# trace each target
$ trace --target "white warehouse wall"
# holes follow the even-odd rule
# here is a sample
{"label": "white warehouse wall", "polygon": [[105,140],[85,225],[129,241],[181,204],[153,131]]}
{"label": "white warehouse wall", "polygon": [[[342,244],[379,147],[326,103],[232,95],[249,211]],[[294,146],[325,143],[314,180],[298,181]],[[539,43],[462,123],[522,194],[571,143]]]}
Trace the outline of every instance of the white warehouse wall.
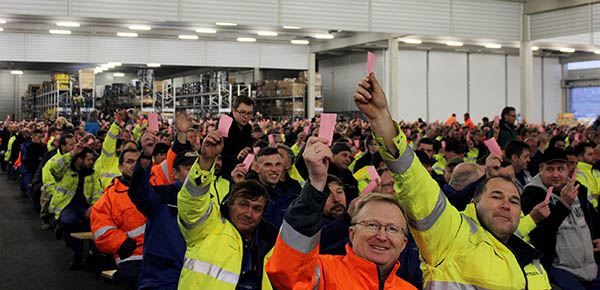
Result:
{"label": "white warehouse wall", "polygon": [[[418,117],[431,121],[445,121],[452,113],[456,113],[460,121],[464,112],[469,112],[475,122],[480,122],[482,117],[486,116],[491,119],[501,111],[504,106],[512,106],[520,111],[520,66],[519,57],[502,55],[410,50],[399,50],[398,55],[398,95],[400,99],[398,111],[400,119],[415,121]],[[318,61],[318,69],[323,75],[323,90],[325,111],[333,112],[357,110],[352,99],[357,83],[366,73],[365,61],[366,57],[362,52]],[[557,58],[545,58],[535,57],[533,72],[533,93],[534,109],[532,115],[527,118],[527,122],[556,122],[556,114],[562,113],[563,103],[562,88],[560,88],[561,68]],[[375,72],[384,87],[386,78],[384,74],[385,59],[382,52],[380,57],[376,58],[376,67]]]}
{"label": "white warehouse wall", "polygon": [[43,81],[50,81],[52,73],[44,71],[24,71],[24,75],[11,75],[9,70],[0,70],[0,119],[4,120],[7,114],[11,114],[13,118],[10,120],[17,120],[18,112],[22,109],[18,106],[16,111],[13,110],[15,103],[15,99],[20,99],[26,92],[29,84],[42,84]]}

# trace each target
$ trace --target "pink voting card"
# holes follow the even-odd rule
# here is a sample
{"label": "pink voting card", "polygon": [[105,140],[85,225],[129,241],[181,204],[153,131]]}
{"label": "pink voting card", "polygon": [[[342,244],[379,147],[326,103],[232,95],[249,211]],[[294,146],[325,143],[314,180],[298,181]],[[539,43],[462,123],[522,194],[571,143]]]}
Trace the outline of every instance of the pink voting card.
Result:
{"label": "pink voting card", "polygon": [[409,136],[411,136],[411,130],[409,129],[406,130],[406,135]]}
{"label": "pink voting card", "polygon": [[370,166],[367,168],[367,172],[368,172],[371,179],[371,181],[379,182],[380,181],[380,177],[376,170],[374,166]]}
{"label": "pink voting card", "polygon": [[574,137],[574,141],[577,142],[581,141],[580,140],[580,133],[576,133]]}
{"label": "pink voting card", "polygon": [[229,116],[225,114],[222,114],[218,125],[218,131],[221,135],[223,137],[228,137],[228,132],[231,125],[233,121],[233,119]]}
{"label": "pink voting card", "polygon": [[575,168],[574,172],[573,173],[571,178],[571,182],[573,182],[575,180],[578,173],[578,168]]}
{"label": "pink voting card", "polygon": [[552,185],[548,190],[544,201],[547,202],[545,201],[549,201],[550,198],[553,190],[554,189]]}
{"label": "pink voting card", "polygon": [[158,118],[158,114],[156,113],[151,113],[147,115],[149,116],[148,117],[149,129],[153,131],[157,132],[159,131]]}
{"label": "pink voting card", "polygon": [[354,145],[355,147],[359,147],[359,142],[361,141],[357,140],[354,140]]}
{"label": "pink voting card", "polygon": [[470,141],[470,132],[467,132],[466,137],[466,141]]}
{"label": "pink voting card", "polygon": [[446,142],[445,141],[441,141],[441,145],[443,149],[444,148],[446,147]]}
{"label": "pink voting card", "polygon": [[540,124],[539,127],[539,131],[542,133],[546,132],[545,131],[543,125]]}
{"label": "pink voting card", "polygon": [[494,137],[493,137],[485,141],[484,142],[484,143],[492,154],[503,155],[503,153],[501,149],[497,143]]}
{"label": "pink voting card", "polygon": [[248,154],[244,160],[243,162],[244,166],[247,170],[249,169],[255,156],[254,154]]}
{"label": "pink voting card", "polygon": [[333,113],[322,113],[321,116],[320,126],[319,133],[319,137],[328,140],[327,146],[331,146],[336,123],[337,114]]}
{"label": "pink voting card", "polygon": [[310,126],[305,126],[303,130],[306,135],[308,135],[309,134]]}
{"label": "pink voting card", "polygon": [[269,134],[268,137],[268,139],[269,145],[275,144],[274,143],[273,135]]}
{"label": "pink voting card", "polygon": [[494,124],[497,126],[499,126],[499,120],[500,120],[499,116],[495,116],[494,120]]}
{"label": "pink voting card", "polygon": [[365,195],[371,192],[377,187],[377,183],[373,181],[372,181],[367,185],[368,186],[364,188],[361,193],[363,195]]}
{"label": "pink voting card", "polygon": [[253,147],[253,152],[255,155],[258,154],[258,153],[260,149],[260,147]]}
{"label": "pink voting card", "polygon": [[369,52],[368,51],[367,64],[367,69],[369,74],[374,72],[374,58],[375,57],[373,53]]}

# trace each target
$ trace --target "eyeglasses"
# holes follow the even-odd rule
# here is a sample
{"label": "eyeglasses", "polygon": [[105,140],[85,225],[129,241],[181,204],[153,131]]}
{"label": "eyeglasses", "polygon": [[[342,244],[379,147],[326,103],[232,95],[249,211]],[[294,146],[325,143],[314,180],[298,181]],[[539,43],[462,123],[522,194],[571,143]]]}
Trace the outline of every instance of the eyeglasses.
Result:
{"label": "eyeglasses", "polygon": [[357,222],[352,225],[360,225],[364,227],[369,231],[372,232],[378,232],[382,227],[384,228],[386,233],[390,235],[395,236],[405,235],[404,230],[397,226],[393,224],[382,225],[374,221],[360,221],[362,222]]}
{"label": "eyeglasses", "polygon": [[239,114],[251,117],[251,115],[252,117],[254,113],[251,111],[244,111],[236,110]]}

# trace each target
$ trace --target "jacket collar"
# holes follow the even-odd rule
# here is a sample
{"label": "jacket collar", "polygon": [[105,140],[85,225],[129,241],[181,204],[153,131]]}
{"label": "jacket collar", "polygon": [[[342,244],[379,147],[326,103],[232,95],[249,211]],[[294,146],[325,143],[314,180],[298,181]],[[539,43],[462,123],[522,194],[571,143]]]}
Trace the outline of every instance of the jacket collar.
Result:
{"label": "jacket collar", "polygon": [[589,163],[579,161],[577,164],[577,168],[583,170],[587,171],[592,170],[593,166],[592,164],[587,164]]}
{"label": "jacket collar", "polygon": [[[343,259],[346,265],[349,265],[355,269],[359,275],[366,277],[365,281],[376,283],[374,289],[378,289],[379,279],[377,265],[358,256],[353,252],[353,249],[348,242],[346,245],[346,255]],[[388,276],[385,281],[385,285],[391,284],[393,279],[395,279],[397,270],[400,266],[400,263],[397,259],[393,268]]]}

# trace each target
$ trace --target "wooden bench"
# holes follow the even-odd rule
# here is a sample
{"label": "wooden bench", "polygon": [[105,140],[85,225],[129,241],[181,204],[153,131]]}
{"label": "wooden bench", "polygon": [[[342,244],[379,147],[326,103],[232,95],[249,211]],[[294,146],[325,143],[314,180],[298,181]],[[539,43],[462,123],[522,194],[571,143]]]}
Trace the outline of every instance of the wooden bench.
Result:
{"label": "wooden bench", "polygon": [[78,232],[76,233],[72,233],[70,234],[73,238],[81,240],[92,240],[93,238],[93,236],[92,232]]}
{"label": "wooden bench", "polygon": [[105,270],[107,271],[102,271],[101,276],[104,278],[111,280],[113,279],[113,275],[115,274],[117,270]]}

